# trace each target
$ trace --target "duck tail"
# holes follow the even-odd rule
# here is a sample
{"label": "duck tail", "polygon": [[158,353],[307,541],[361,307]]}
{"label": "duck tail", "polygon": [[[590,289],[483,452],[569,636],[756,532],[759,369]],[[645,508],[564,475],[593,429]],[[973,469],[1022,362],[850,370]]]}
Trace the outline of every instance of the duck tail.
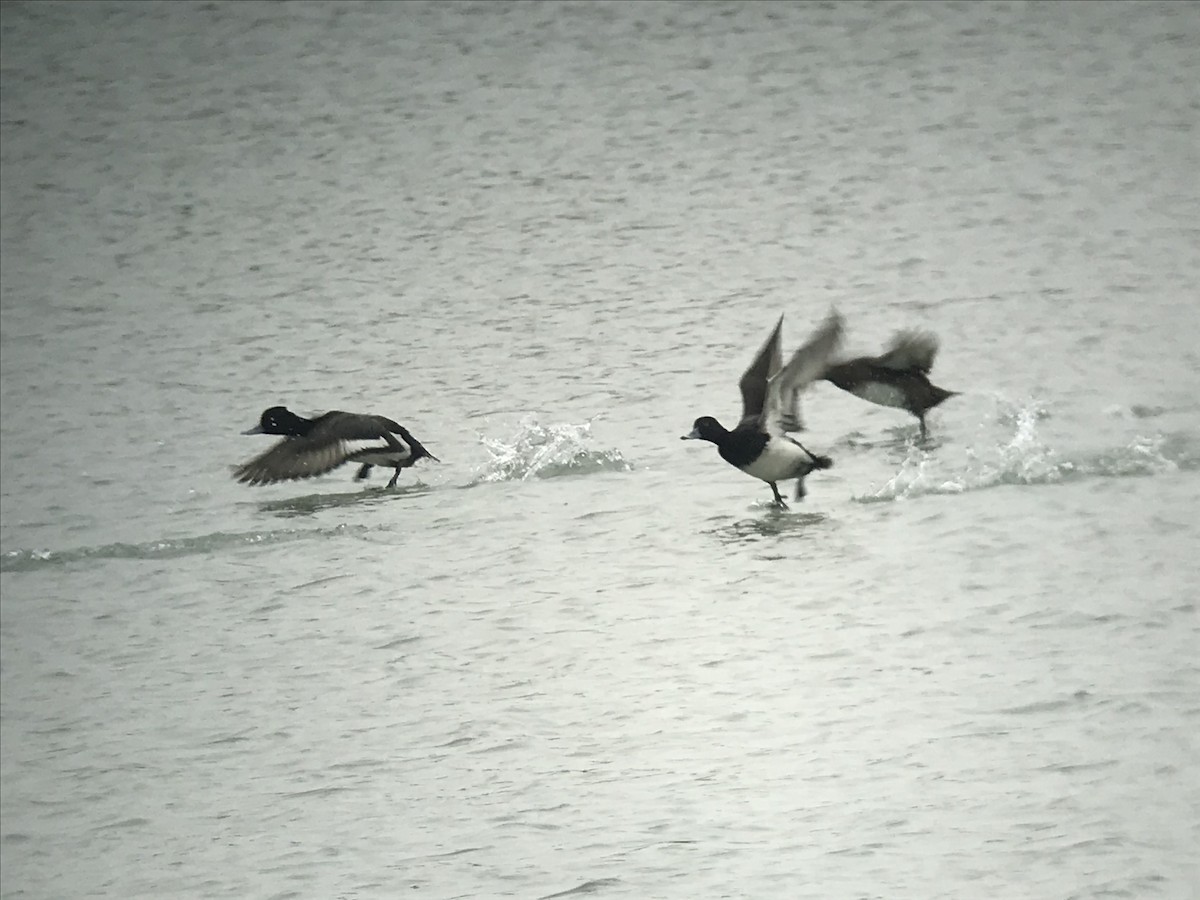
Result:
{"label": "duck tail", "polygon": [[833,465],[833,460],[829,457],[814,453],[798,441],[790,439],[807,454],[811,461],[811,469],[808,471],[819,469],[830,469]]}
{"label": "duck tail", "polygon": [[931,408],[940,404],[949,398],[960,394],[961,392],[943,389],[934,385],[930,385],[931,389],[931,400],[932,398]]}

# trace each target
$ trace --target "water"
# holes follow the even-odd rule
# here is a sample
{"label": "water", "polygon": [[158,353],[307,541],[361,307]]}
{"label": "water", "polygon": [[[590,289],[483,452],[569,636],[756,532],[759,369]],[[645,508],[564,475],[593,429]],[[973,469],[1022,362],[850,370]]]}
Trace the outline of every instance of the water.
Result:
{"label": "water", "polygon": [[[1197,897],[1200,824],[1198,647],[1200,396],[1200,186],[1200,5],[1178,3],[972,4],[242,4],[6,4],[3,9],[0,665],[2,676],[2,897],[265,897]],[[789,512],[769,507],[770,490],[679,437],[697,415],[737,416],[737,377],[782,310],[789,350],[833,307],[847,317],[849,350],[874,353],[896,328],[929,327],[943,339],[934,381],[961,392],[931,416],[932,441],[917,445],[915,420],[820,385],[805,398],[806,444],[836,460]],[[443,461],[358,485],[348,467],[315,481],[248,490],[227,471],[268,444],[239,434],[272,404],[382,412],[403,422]]]}

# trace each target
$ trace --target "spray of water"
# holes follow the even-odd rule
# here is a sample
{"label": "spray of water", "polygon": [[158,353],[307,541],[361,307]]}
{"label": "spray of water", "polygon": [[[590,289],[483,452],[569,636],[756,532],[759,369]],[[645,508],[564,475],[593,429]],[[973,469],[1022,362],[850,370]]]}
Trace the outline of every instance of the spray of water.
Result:
{"label": "spray of water", "polygon": [[997,397],[994,411],[978,424],[976,441],[956,452],[952,446],[943,446],[932,452],[913,442],[897,470],[885,483],[853,498],[861,502],[891,501],[930,494],[954,494],[1002,485],[1045,485],[1090,478],[1144,476],[1178,469],[1178,464],[1169,451],[1169,439],[1163,436],[1137,436],[1125,445],[1089,452],[1060,452],[1048,444],[1038,426],[1050,413],[1040,401],[1030,400],[1015,404]]}
{"label": "spray of water", "polygon": [[580,424],[558,423],[543,425],[533,416],[527,416],[520,423],[515,433],[505,440],[480,435],[479,440],[492,458],[476,475],[476,483],[543,478],[608,471],[627,471],[633,468],[617,450],[596,449],[591,432],[592,420]]}

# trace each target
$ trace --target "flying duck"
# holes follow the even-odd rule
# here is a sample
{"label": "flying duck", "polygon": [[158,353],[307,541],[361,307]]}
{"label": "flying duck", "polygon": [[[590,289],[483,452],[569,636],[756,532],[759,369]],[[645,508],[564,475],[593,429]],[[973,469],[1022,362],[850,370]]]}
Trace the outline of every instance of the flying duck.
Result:
{"label": "flying duck", "polygon": [[884,353],[877,357],[861,357],[833,363],[819,377],[856,396],[879,405],[904,409],[918,418],[922,439],[927,435],[925,413],[957,393],[933,385],[928,377],[938,350],[938,338],[928,331],[906,330],[895,334]]}
{"label": "flying duck", "polygon": [[781,342],[782,317],[739,381],[743,404],[742,418],[733,430],[727,430],[714,417],[704,416],[695,420],[692,431],[681,438],[706,440],[715,444],[721,457],[736,468],[767,483],[771,487],[776,505],[786,507],[776,482],[796,479],[795,499],[800,501],[805,495],[804,479],[812,470],[831,468],[832,459],[812,453],[786,433],[803,429],[799,406],[799,394],[826,369],[841,340],[842,320],[835,310],[803,346],[796,350],[785,367],[782,363]]}
{"label": "flying duck", "polygon": [[347,462],[360,463],[355,480],[365,479],[374,465],[395,468],[387,487],[394,487],[403,468],[409,467],[422,458],[437,459],[401,425],[383,416],[331,411],[310,419],[295,414],[280,405],[263,411],[258,425],[242,433],[284,435],[283,439],[262,454],[233,469],[233,476],[241,483],[258,485],[322,475]]}

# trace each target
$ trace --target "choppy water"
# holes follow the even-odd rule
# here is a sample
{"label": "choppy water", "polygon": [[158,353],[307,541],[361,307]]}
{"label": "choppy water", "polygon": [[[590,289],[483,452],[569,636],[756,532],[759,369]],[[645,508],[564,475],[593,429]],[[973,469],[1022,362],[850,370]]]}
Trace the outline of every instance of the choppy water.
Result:
{"label": "choppy water", "polygon": [[[1200,151],[1200,4],[256,3],[3,5],[0,668],[2,672],[0,891],[5,898],[186,897],[1196,897],[1200,880],[1200,663],[1197,616],[1200,477]],[[821,385],[806,398],[807,445],[836,459],[790,512],[769,507],[770,491],[679,436],[698,414],[737,415],[736,379],[781,310],[790,348],[834,305],[847,317],[851,350],[874,352],[897,327],[933,328],[944,341],[934,380],[961,392],[932,416],[933,441],[919,447],[914,420]],[[444,462],[406,471],[397,490],[354,483],[348,468],[316,481],[249,490],[227,472],[267,443],[237,434],[275,403],[381,412],[405,422]]]}

